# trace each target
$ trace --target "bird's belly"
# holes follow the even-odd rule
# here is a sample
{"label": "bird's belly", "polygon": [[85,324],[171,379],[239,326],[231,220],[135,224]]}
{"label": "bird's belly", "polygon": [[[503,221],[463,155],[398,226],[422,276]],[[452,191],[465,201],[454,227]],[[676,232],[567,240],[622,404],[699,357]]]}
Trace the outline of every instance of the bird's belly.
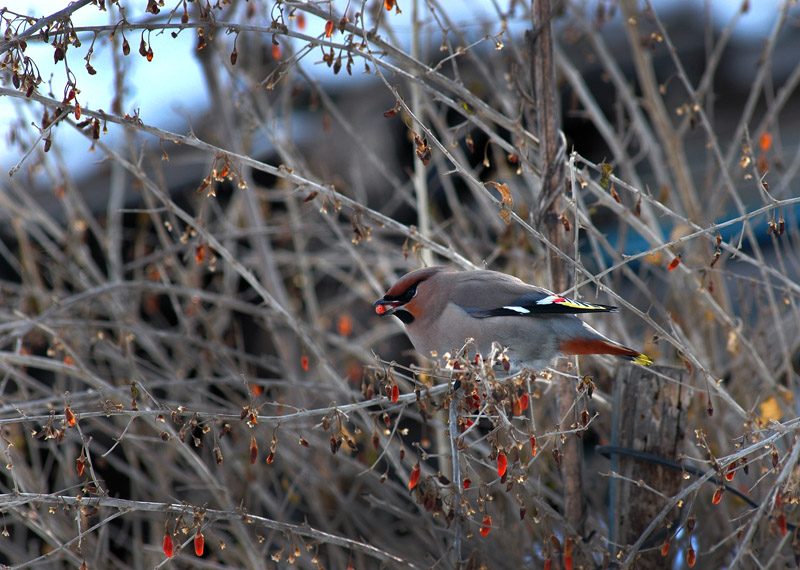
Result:
{"label": "bird's belly", "polygon": [[[451,307],[446,310],[451,313],[445,318],[439,318],[435,324],[419,322],[407,332],[417,351],[429,357],[434,350],[439,358],[448,352],[455,355],[464,345],[468,338],[475,339],[468,346],[470,356],[479,353],[485,358],[490,354],[493,342],[497,342],[503,347],[508,349],[507,354],[513,364],[540,369],[558,356],[559,350],[550,320],[546,317],[536,317],[535,327],[531,317],[501,317],[473,318],[464,311]],[[440,326],[444,322],[449,323],[447,327]]]}
{"label": "bird's belly", "polygon": [[515,317],[497,317],[505,322],[498,324],[495,340],[508,349],[506,353],[512,365],[528,367],[540,370],[551,363],[559,354],[559,348],[549,317]]}

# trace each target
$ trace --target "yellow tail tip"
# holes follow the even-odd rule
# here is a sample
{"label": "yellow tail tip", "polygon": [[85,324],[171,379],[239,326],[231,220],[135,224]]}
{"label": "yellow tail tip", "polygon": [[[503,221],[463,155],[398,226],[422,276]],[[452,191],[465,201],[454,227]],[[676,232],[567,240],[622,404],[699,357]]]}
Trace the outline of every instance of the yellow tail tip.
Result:
{"label": "yellow tail tip", "polygon": [[633,362],[644,366],[651,366],[654,362],[650,357],[641,353],[631,359]]}

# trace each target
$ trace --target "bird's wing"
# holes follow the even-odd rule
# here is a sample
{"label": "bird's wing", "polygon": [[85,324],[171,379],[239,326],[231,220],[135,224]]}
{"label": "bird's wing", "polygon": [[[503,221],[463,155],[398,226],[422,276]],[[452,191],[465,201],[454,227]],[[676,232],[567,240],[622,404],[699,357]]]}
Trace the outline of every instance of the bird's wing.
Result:
{"label": "bird's wing", "polygon": [[618,309],[612,306],[588,303],[557,295],[546,289],[528,284],[516,278],[497,272],[479,271],[481,272],[465,272],[464,276],[458,281],[451,294],[450,300],[475,318],[482,318],[500,316],[533,316],[551,314],[568,314],[598,312],[613,312]]}

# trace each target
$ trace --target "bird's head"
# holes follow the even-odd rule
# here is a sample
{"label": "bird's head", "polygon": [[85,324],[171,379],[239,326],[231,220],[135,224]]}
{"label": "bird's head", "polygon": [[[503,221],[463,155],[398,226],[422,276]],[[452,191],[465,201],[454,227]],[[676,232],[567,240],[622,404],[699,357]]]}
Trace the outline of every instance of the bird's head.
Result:
{"label": "bird's head", "polygon": [[428,309],[428,305],[437,298],[431,279],[447,269],[443,267],[435,266],[420,269],[407,274],[392,285],[383,297],[374,303],[376,313],[382,317],[393,315],[400,319],[404,324],[409,325],[419,318],[423,317]]}

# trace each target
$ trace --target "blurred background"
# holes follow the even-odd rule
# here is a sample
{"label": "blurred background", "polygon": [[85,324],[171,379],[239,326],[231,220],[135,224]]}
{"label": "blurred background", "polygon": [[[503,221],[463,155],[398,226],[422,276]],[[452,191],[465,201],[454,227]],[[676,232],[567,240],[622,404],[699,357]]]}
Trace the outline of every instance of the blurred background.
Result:
{"label": "blurred background", "polygon": [[[798,374],[800,367],[798,183],[800,151],[798,7],[792,2],[704,2],[568,1],[553,4],[554,68],[565,154],[562,223],[573,286],[563,294],[621,306],[621,312],[591,322],[599,330],[652,356],[681,393],[682,415],[678,488],[651,491],[678,504],[637,542],[613,535],[620,514],[608,482],[627,484],[595,446],[614,442],[614,389],[620,362],[598,356],[575,359],[567,372],[501,382],[479,366],[462,378],[478,400],[462,401],[447,389],[453,374],[416,356],[398,321],[377,319],[371,304],[403,273],[431,263],[495,269],[550,288],[541,215],[541,173],[528,32],[532,27],[530,2],[277,2],[271,1],[181,2],[84,0],[70,3],[13,2],[2,8],[0,91],[0,296],[0,449],[8,467],[0,477],[4,518],[0,562],[11,567],[309,567],[404,567],[537,568],[555,565],[646,567],[638,552],[654,551],[666,567],[792,567],[796,559]],[[581,437],[587,512],[582,532],[564,517],[560,452],[567,438]],[[571,417],[561,417],[553,402],[558,381],[589,386],[575,390]],[[508,473],[498,473],[497,456],[508,457]]]}

